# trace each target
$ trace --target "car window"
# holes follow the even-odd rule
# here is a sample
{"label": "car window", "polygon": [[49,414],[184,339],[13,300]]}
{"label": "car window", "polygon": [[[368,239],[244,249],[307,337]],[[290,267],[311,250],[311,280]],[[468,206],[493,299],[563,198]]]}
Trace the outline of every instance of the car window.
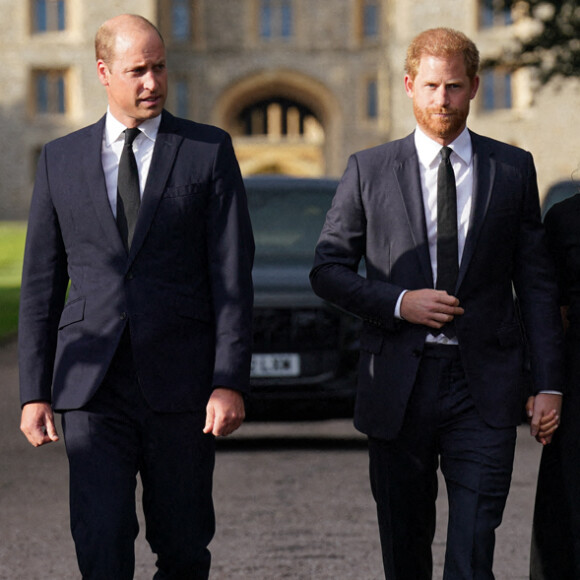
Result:
{"label": "car window", "polygon": [[321,191],[315,189],[295,191],[286,191],[278,189],[259,189],[247,185],[248,201],[256,246],[256,258],[306,258],[311,259],[334,193],[333,189]]}

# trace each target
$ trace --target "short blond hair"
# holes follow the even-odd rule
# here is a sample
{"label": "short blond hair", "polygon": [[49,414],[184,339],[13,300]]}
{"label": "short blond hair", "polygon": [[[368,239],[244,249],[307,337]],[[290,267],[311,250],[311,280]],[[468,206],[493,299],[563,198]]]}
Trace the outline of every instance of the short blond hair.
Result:
{"label": "short blond hair", "polygon": [[408,48],[405,63],[405,71],[411,79],[414,79],[418,71],[421,58],[426,55],[445,58],[458,55],[462,55],[464,59],[468,78],[473,80],[478,73],[480,61],[479,52],[475,44],[464,34],[455,29],[443,28],[435,28],[424,31],[414,38]]}
{"label": "short blond hair", "polygon": [[142,16],[134,14],[126,14],[111,19],[102,24],[98,30],[95,37],[95,50],[96,60],[101,60],[110,68],[115,56],[115,44],[119,31],[119,21],[129,21],[133,25],[144,30],[154,30],[157,34],[164,45],[164,41],[162,35],[156,26],[147,19]]}

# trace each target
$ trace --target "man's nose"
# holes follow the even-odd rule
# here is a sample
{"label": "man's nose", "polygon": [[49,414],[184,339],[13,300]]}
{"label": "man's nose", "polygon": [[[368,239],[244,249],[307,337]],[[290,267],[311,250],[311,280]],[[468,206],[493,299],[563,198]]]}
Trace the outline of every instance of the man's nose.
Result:
{"label": "man's nose", "polygon": [[148,90],[152,91],[157,87],[158,83],[154,72],[153,71],[149,71],[144,75],[143,82],[144,88]]}
{"label": "man's nose", "polygon": [[449,103],[449,92],[447,88],[443,86],[437,90],[436,95],[436,100],[438,105],[441,106],[447,106]]}

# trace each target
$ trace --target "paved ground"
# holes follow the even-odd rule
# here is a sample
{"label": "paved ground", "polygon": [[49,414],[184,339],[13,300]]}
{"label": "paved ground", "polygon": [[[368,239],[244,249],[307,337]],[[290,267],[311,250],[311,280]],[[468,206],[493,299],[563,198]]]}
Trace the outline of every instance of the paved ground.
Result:
{"label": "paved ground", "polygon": [[[382,576],[374,509],[368,488],[365,440],[352,429],[349,420],[299,424],[246,424],[233,439],[220,444],[215,479],[218,533],[211,547],[214,557],[212,580],[379,580]],[[14,344],[0,346],[0,386],[3,395],[0,399],[0,580],[66,580],[79,578],[68,528],[67,481],[66,458],[61,444],[35,449],[28,445],[18,430],[19,417]],[[495,572],[497,580],[523,580],[527,578],[531,518],[540,448],[521,427],[519,435],[514,478],[503,524],[498,533]],[[443,489],[438,507],[440,521],[434,546],[435,578],[440,578],[444,547],[446,506]],[[137,580],[151,579],[154,560],[140,534],[137,545]]]}

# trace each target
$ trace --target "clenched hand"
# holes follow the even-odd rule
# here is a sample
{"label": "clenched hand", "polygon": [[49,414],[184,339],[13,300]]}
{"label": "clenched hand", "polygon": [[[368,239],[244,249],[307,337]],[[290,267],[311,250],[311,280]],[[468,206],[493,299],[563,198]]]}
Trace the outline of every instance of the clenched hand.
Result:
{"label": "clenched hand", "polygon": [[54,421],[54,417],[52,409],[49,403],[45,402],[33,402],[25,405],[22,410],[20,428],[31,444],[36,447],[49,443],[58,441],[59,438]]}
{"label": "clenched hand", "polygon": [[215,436],[226,436],[234,432],[242,423],[245,417],[245,410],[243,398],[240,392],[226,388],[217,388],[213,391],[206,408],[206,423],[203,432],[207,434],[211,433]]}

